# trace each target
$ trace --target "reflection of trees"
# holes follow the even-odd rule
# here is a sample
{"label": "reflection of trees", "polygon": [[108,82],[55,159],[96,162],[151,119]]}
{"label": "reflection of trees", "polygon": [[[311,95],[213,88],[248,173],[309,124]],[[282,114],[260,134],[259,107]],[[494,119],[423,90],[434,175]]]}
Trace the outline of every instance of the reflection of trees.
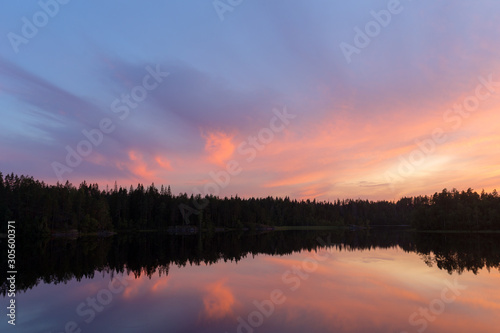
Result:
{"label": "reflection of trees", "polygon": [[[306,250],[311,251],[330,246],[340,251],[352,251],[394,247],[399,246],[405,251],[418,253],[427,265],[445,269],[450,273],[468,270],[476,273],[483,268],[498,268],[500,261],[500,235],[476,234],[436,234],[373,230],[366,232],[359,231],[351,232],[309,232],[299,231],[273,232],[257,234],[239,233],[223,233],[176,236],[154,233],[125,234],[106,238],[90,237],[82,237],[75,240],[65,239],[42,240],[31,244],[19,238],[18,243],[24,245],[16,250],[18,271],[16,285],[18,290],[26,290],[35,286],[40,282],[53,283],[67,282],[72,279],[92,278],[96,272],[132,272],[137,276],[144,274],[151,276],[156,273],[167,275],[171,264],[180,267],[187,265],[213,264],[221,260],[228,261],[238,261],[250,255],[264,254],[273,255],[284,255]],[[5,256],[1,256],[0,264],[6,268]],[[5,295],[7,284],[3,282],[1,292]],[[0,276],[6,281],[5,271],[1,271]]]}
{"label": "reflection of trees", "polygon": [[466,270],[471,271],[475,274],[482,268],[490,269],[499,267],[500,259],[500,245],[499,241],[500,235],[469,233],[447,234],[423,233],[418,233],[414,235],[415,243],[415,251],[420,254],[425,263],[431,267],[435,265],[440,269],[446,270],[451,274],[454,272],[462,273]]}

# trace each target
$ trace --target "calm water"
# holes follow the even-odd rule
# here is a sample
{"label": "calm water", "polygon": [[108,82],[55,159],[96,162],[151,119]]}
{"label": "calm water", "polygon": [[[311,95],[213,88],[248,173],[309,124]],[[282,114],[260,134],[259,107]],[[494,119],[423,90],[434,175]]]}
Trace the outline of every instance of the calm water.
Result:
{"label": "calm water", "polygon": [[184,332],[476,332],[499,332],[500,318],[499,236],[418,234],[406,232],[345,233],[273,232],[259,235],[218,234],[214,236],[171,236],[152,234],[44,241],[28,246],[18,254],[19,263],[16,328],[7,324],[6,312],[7,297],[1,296],[4,312],[0,328],[2,332]]}

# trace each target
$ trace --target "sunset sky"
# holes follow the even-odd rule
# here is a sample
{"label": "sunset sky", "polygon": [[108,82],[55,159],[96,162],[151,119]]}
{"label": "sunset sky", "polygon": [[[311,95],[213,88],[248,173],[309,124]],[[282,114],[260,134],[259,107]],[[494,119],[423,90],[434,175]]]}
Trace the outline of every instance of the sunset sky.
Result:
{"label": "sunset sky", "polygon": [[413,1],[241,0],[98,1],[58,0],[3,2],[0,17],[0,173],[27,174],[51,184],[68,180],[76,186],[83,180],[103,185],[169,184],[173,192],[249,196],[288,196],[299,199],[334,200],[338,198],[396,199],[405,195],[431,194],[444,188],[500,190],[500,1]]}

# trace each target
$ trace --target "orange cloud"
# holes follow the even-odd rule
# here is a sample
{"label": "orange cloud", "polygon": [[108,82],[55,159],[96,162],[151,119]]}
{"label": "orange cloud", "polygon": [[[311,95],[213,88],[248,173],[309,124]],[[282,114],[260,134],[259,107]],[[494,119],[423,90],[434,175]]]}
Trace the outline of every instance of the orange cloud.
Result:
{"label": "orange cloud", "polygon": [[212,132],[202,135],[205,140],[205,151],[209,154],[208,159],[210,162],[221,166],[225,166],[225,162],[231,157],[235,149],[235,146],[232,141],[235,135],[229,135],[225,133],[221,132]]}
{"label": "orange cloud", "polygon": [[301,174],[279,180],[274,181],[267,184],[264,184],[264,187],[275,187],[289,185],[295,185],[306,184],[312,182],[317,181],[325,176],[323,172],[311,172],[313,173],[309,173]]}
{"label": "orange cloud", "polygon": [[138,177],[142,179],[151,179],[154,175],[153,171],[152,170],[145,161],[141,153],[131,150],[130,150],[128,156],[129,154],[129,158],[132,163],[129,163],[128,167],[131,172]]}
{"label": "orange cloud", "polygon": [[172,167],[170,161],[165,158],[163,158],[159,156],[158,155],[155,159],[155,160],[158,164],[158,165],[164,169],[171,171],[174,169]]}

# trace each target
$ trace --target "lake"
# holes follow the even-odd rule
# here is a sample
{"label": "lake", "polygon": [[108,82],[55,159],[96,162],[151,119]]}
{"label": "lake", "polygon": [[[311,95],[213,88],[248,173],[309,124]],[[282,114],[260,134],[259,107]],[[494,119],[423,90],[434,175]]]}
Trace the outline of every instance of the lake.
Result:
{"label": "lake", "polygon": [[16,327],[6,324],[7,284],[2,284],[3,319],[0,324],[2,332],[218,332],[468,332],[498,332],[500,321],[500,234],[438,233],[418,233],[406,231],[371,230],[367,231],[298,231],[239,233],[235,232],[195,235],[171,235],[156,233],[140,233],[100,237],[61,238],[39,241],[18,240],[18,273],[16,279]]}

